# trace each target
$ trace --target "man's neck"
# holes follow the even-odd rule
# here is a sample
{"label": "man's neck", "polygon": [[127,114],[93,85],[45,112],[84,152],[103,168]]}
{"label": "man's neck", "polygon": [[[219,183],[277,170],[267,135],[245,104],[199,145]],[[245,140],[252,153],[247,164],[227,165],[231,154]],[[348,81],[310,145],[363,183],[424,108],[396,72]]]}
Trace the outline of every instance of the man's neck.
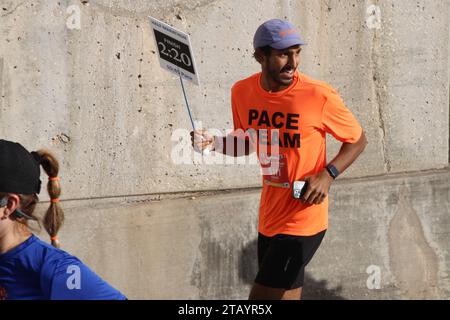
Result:
{"label": "man's neck", "polygon": [[281,91],[289,87],[288,85],[281,85],[277,83],[270,79],[271,78],[263,73],[261,77],[261,79],[260,83],[262,88],[266,91],[270,93],[275,92]]}

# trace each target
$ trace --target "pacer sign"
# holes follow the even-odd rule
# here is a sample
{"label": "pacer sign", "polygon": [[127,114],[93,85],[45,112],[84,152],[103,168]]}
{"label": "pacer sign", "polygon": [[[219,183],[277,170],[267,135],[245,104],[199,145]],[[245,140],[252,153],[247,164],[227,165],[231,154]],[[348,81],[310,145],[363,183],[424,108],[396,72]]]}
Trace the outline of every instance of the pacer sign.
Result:
{"label": "pacer sign", "polygon": [[193,82],[198,85],[199,81],[197,73],[194,59],[191,48],[190,40],[187,34],[172,27],[152,17],[149,17],[151,26],[154,32],[154,37],[158,50],[160,63],[161,67],[185,79]]}

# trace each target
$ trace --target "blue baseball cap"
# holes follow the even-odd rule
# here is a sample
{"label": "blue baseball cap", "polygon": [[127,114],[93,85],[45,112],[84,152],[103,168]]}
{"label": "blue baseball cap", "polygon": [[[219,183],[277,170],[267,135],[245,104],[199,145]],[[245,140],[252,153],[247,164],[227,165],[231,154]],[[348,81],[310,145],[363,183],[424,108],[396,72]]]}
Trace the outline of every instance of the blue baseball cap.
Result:
{"label": "blue baseball cap", "polygon": [[300,35],[293,24],[279,19],[273,19],[263,23],[263,24],[259,26],[254,36],[253,45],[254,49],[269,46],[275,49],[281,50],[297,45],[305,45],[306,43],[301,39]]}

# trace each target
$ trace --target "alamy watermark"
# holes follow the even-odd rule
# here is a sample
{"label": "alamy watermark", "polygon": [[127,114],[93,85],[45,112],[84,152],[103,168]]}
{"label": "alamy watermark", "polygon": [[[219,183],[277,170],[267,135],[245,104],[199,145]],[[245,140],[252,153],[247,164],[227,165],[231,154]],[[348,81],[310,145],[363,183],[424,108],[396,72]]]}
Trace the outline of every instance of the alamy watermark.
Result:
{"label": "alamy watermark", "polygon": [[[191,164],[220,165],[239,164],[260,166],[263,175],[277,175],[280,168],[280,147],[300,147],[300,135],[281,132],[277,129],[270,130],[266,129],[255,130],[253,129],[244,130],[240,129],[235,130],[229,129],[224,131],[217,129],[210,129],[202,135],[196,134],[194,138],[194,147],[192,144],[191,131],[183,128],[179,128],[173,131],[171,138],[172,143],[171,158],[174,165]],[[198,142],[200,145],[203,139],[214,141],[213,145],[216,152],[206,153],[196,147]],[[201,125],[196,124],[196,132],[202,131]],[[219,151],[224,149],[224,146],[227,151],[228,157]],[[248,152],[246,157],[246,147]]]}
{"label": "alamy watermark", "polygon": [[371,5],[367,8],[366,13],[366,26],[370,29],[381,29],[382,25],[381,10],[379,6],[375,5]]}
{"label": "alamy watermark", "polygon": [[380,290],[381,288],[381,268],[375,265],[371,265],[366,269],[366,273],[370,275],[369,276],[366,282],[367,288],[370,290]]}
{"label": "alamy watermark", "polygon": [[68,289],[71,290],[81,290],[81,270],[79,266],[77,265],[70,265],[67,269],[66,273],[71,275],[67,278],[66,284]]}
{"label": "alamy watermark", "polygon": [[72,30],[77,29],[75,30],[80,30],[81,28],[81,10],[79,6],[77,5],[69,5],[66,10],[66,14],[69,15],[66,20],[66,25],[68,29]]}

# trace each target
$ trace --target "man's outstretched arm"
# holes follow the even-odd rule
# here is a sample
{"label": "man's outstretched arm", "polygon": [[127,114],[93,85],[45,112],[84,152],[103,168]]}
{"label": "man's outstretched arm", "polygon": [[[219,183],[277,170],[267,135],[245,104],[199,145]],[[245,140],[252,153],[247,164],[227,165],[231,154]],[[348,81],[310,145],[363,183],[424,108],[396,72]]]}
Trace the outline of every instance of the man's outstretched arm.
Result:
{"label": "man's outstretched arm", "polygon": [[[303,198],[305,203],[314,204],[318,204],[322,203],[328,194],[331,184],[334,180],[324,167],[324,169],[316,175],[306,178],[309,184],[309,186]],[[335,166],[339,173],[343,173],[359,156],[363,151],[368,143],[364,130],[359,140],[355,143],[343,143],[337,155],[329,164]]]}
{"label": "man's outstretched arm", "polygon": [[192,132],[191,133],[191,139],[194,149],[200,152],[208,148],[212,151],[219,152],[226,155],[230,156],[235,157],[247,156],[254,152],[254,148],[252,146],[249,139],[243,139],[232,135],[224,136],[209,136],[206,130],[197,130]]}

